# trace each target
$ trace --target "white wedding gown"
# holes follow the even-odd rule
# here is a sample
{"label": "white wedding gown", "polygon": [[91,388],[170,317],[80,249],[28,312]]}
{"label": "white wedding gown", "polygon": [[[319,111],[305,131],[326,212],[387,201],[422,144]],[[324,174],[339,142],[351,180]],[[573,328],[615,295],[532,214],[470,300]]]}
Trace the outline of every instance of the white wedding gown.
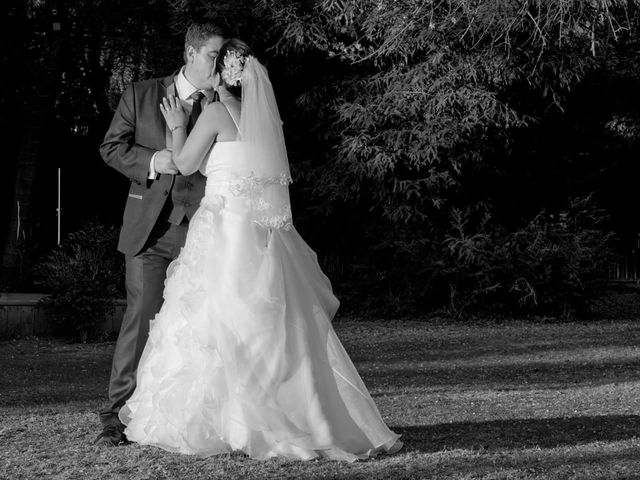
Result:
{"label": "white wedding gown", "polygon": [[185,245],[178,258],[170,265],[165,286],[163,307],[151,323],[150,334],[138,368],[136,391],[119,413],[129,440],[172,451],[207,456],[239,450],[256,459],[278,456],[302,459],[325,457],[350,461],[372,457],[382,450],[392,454],[402,446],[398,435],[388,429],[354,366],[332,328],[331,321],[339,305],[314,253],[294,229],[270,231],[250,221],[247,199],[233,194],[234,160],[240,142],[217,142],[202,169],[208,180],[201,206],[191,221]]}

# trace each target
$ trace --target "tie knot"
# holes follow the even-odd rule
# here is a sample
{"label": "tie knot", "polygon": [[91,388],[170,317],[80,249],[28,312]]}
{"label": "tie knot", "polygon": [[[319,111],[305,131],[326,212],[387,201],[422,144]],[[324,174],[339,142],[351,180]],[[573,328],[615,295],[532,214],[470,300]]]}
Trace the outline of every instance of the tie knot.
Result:
{"label": "tie knot", "polygon": [[204,93],[200,91],[195,91],[191,96],[191,97],[194,101],[195,102],[199,102],[203,99],[205,95]]}

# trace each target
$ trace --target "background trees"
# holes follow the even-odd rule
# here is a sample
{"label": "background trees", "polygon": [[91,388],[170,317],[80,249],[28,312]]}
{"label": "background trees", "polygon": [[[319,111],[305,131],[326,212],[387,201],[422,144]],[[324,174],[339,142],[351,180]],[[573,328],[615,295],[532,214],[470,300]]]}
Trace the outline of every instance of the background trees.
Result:
{"label": "background trees", "polygon": [[[327,0],[241,1],[169,0],[133,7],[128,2],[65,0],[67,54],[55,110],[65,144],[81,145],[67,160],[76,196],[99,200],[86,203],[71,216],[79,220],[98,213],[108,222],[118,223],[125,181],[102,166],[95,150],[110,118],[110,109],[126,81],[168,73],[180,64],[181,33],[192,16],[210,16],[253,45],[270,70],[284,119],[295,182],[293,192],[298,226],[320,255],[346,306],[402,311],[407,308],[432,309],[444,305],[459,312],[485,307],[566,312],[582,306],[609,264],[610,230],[616,230],[619,242],[632,243],[638,231],[635,186],[638,120],[632,93],[638,86],[637,52],[638,2],[619,0],[527,0],[520,2],[496,0]],[[87,174],[102,180],[86,183]],[[45,10],[34,10],[33,19]]]}
{"label": "background trees", "polygon": [[122,194],[127,189],[120,178],[102,166],[96,150],[109,123],[113,109],[125,84],[166,70],[181,53],[181,41],[168,26],[167,6],[161,3],[138,5],[116,0],[59,0],[37,1],[10,0],[7,5],[6,28],[2,28],[4,64],[8,67],[0,82],[4,94],[0,121],[5,127],[7,151],[5,167],[6,175],[2,176],[3,207],[0,218],[3,229],[0,241],[3,248],[3,278],[28,288],[32,280],[30,267],[56,240],[56,186],[57,168],[62,167],[64,228],[67,233],[79,227],[83,222],[96,216],[113,223],[119,222]]}

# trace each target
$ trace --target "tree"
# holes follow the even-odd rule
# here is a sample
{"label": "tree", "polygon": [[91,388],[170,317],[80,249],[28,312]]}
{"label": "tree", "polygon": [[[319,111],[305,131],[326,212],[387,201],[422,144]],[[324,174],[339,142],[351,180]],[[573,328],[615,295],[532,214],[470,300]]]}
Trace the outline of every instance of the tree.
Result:
{"label": "tree", "polygon": [[[579,107],[592,89],[606,91],[615,106],[621,90],[613,79],[625,69],[631,78],[636,67],[629,54],[638,42],[638,0],[432,0],[285,0],[280,2],[183,0],[160,1],[141,7],[121,1],[66,0],[69,23],[69,59],[56,101],[57,122],[67,133],[69,142],[98,143],[125,82],[168,73],[179,57],[182,31],[191,18],[205,16],[232,27],[231,34],[247,40],[268,67],[282,113],[295,183],[292,188],[297,225],[320,253],[340,293],[347,291],[370,298],[373,305],[385,296],[399,306],[412,304],[407,299],[440,303],[449,295],[440,288],[456,282],[446,261],[451,252],[446,240],[456,234],[455,221],[465,217],[465,227],[487,235],[499,252],[521,232],[554,231],[550,215],[558,216],[596,188],[600,172],[614,164],[611,156],[626,149],[629,159],[637,147],[628,136],[613,136],[621,127],[633,129],[637,121],[620,107],[619,115],[602,102],[594,111]],[[110,181],[91,186],[109,196]],[[86,91],[92,91],[92,102],[82,102]],[[604,244],[595,238],[585,240],[589,246]],[[579,214],[586,223],[595,215]],[[598,228],[583,227],[596,236]],[[77,165],[77,155],[67,160]]]}
{"label": "tree", "polygon": [[[294,169],[313,193],[316,210],[331,212],[331,219],[321,226],[332,233],[325,238],[345,246],[340,254],[358,267],[353,277],[380,279],[375,285],[391,298],[398,296],[421,297],[446,275],[438,261],[448,253],[444,247],[454,209],[472,211],[480,201],[493,211],[494,187],[505,188],[499,174],[514,178],[517,156],[533,144],[531,138],[550,138],[551,128],[562,123],[574,91],[600,69],[617,46],[637,39],[638,2],[621,0],[532,0],[520,2],[461,0],[421,1],[292,0],[276,3],[248,2],[248,9],[260,24],[266,24],[264,39],[269,58],[305,65],[296,71],[319,72],[313,85],[297,90],[297,125],[318,135],[290,131],[298,142],[293,148],[308,155],[304,158],[293,156]],[[551,171],[561,178],[557,182],[534,184],[528,202],[515,203],[503,198],[498,217],[492,214],[494,224],[517,230],[546,208],[567,209],[573,195],[587,193],[570,190],[571,176],[578,174],[560,154],[551,157],[561,163]],[[522,185],[538,176],[535,166],[550,151],[538,148],[538,152],[529,154]],[[317,68],[308,69],[312,58]]]}
{"label": "tree", "polygon": [[[21,125],[21,138],[15,175],[14,199],[7,234],[4,245],[3,263],[3,276],[21,276],[26,239],[31,237],[35,229],[35,195],[40,184],[38,172],[40,160],[46,146],[47,134],[46,129],[52,122],[57,89],[61,79],[61,58],[63,50],[63,38],[60,30],[62,6],[62,1],[58,0],[51,3],[48,15],[39,15],[49,19],[49,28],[42,44],[43,57],[17,70],[30,74],[32,81],[26,83],[30,88],[22,92],[25,103]],[[12,8],[13,15],[25,23],[23,15],[36,16],[37,5],[33,4],[26,9]],[[29,58],[28,43],[23,53],[25,58]]]}
{"label": "tree", "polygon": [[[8,189],[13,190],[11,212],[6,212],[8,228],[1,238],[3,249],[3,280],[21,278],[29,262],[53,243],[44,241],[45,237],[54,239],[55,209],[55,190],[42,182],[55,178],[55,167],[65,167],[65,185],[74,187],[63,190],[66,218],[84,216],[76,219],[76,227],[96,215],[104,198],[115,199],[110,194],[110,182],[91,182],[97,176],[112,178],[99,157],[97,148],[125,84],[153,73],[166,74],[180,61],[181,43],[168,25],[167,6],[157,1],[154,6],[131,4],[125,1],[51,0],[46,2],[30,1],[11,2],[7,21],[25,26],[19,29],[7,28],[3,32],[20,31],[24,38],[7,38],[7,44],[13,47],[6,53],[8,62],[17,74],[5,79],[12,94],[7,97],[26,100],[3,110],[7,123],[15,129],[9,145],[19,145],[9,160],[14,160],[15,168]],[[79,202],[77,198],[88,198],[92,201]],[[61,24],[62,29],[53,29],[56,23]],[[42,192],[52,194],[46,199]]]}

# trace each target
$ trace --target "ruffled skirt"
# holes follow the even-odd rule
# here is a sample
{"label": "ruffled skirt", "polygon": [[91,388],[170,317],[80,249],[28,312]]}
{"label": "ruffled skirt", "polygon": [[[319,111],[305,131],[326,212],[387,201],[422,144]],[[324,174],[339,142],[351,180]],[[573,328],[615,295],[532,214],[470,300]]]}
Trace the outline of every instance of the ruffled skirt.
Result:
{"label": "ruffled skirt", "polygon": [[321,271],[315,254],[294,229],[268,231],[250,222],[241,203],[229,202],[228,196],[207,196],[191,222],[185,246],[177,259],[170,265],[165,286],[163,307],[151,324],[150,334],[138,368],[136,391],[119,413],[129,440],[162,448],[169,451],[206,456],[239,450],[256,459],[278,456],[301,459],[324,457],[351,461],[371,457],[381,451],[394,452],[401,447],[399,436],[388,429],[381,418],[376,406],[330,324],[339,305],[328,279]]}

